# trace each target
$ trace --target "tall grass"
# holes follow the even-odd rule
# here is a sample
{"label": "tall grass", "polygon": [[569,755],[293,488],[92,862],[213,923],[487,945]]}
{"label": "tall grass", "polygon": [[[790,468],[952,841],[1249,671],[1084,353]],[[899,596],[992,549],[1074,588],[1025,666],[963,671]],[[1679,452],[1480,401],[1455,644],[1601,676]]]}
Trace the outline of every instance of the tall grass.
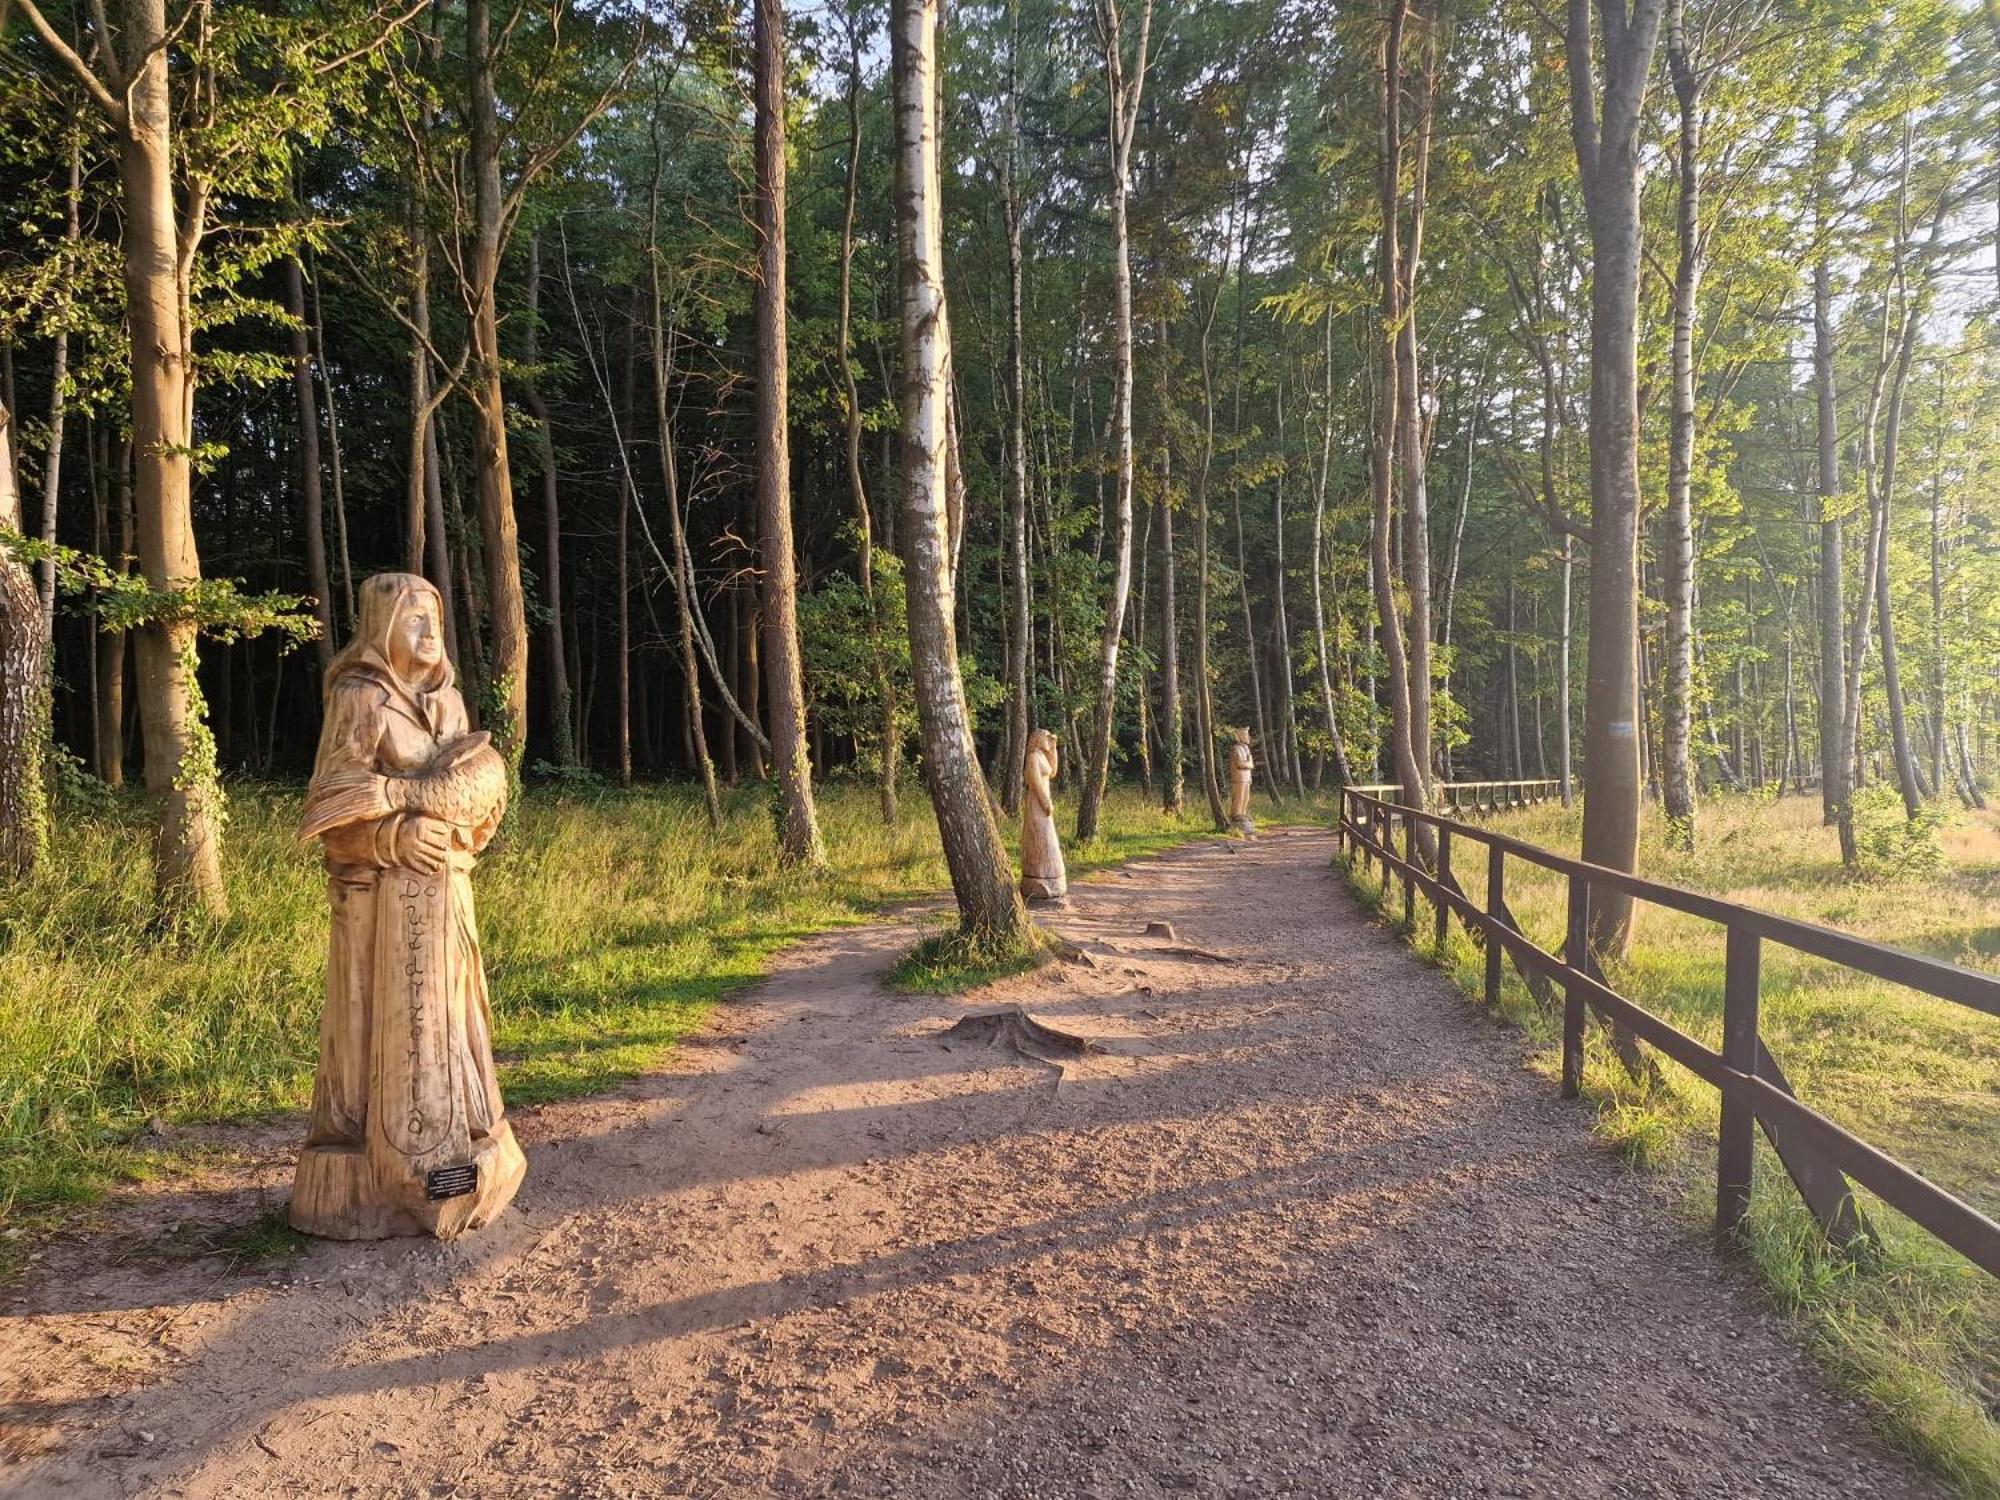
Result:
{"label": "tall grass", "polygon": [[[2000,1500],[2000,1283],[1864,1192],[1864,1210],[1881,1237],[1881,1252],[1853,1259],[1826,1254],[1780,1163],[1760,1140],[1755,1205],[1742,1243],[1781,1307],[1798,1316],[1844,1380],[1871,1399],[1888,1435],[1930,1463],[1966,1494]],[[2000,1213],[2000,1020],[1765,943],[1763,953],[1761,1032],[1802,1100],[1989,1213]],[[1641,874],[1990,972],[2000,972],[2000,816],[1958,814],[1937,830],[1940,859],[1896,877],[1855,878],[1843,869],[1816,800],[1730,797],[1705,804],[1694,854],[1668,849],[1657,817],[1643,827]],[[1663,1166],[1684,1176],[1690,1214],[1712,1214],[1716,1091],[1663,1058],[1659,1085],[1632,1083],[1593,1029],[1585,1092],[1597,1104],[1599,1135],[1635,1165]],[[1720,1046],[1724,929],[1692,916],[1641,904],[1630,957],[1609,978],[1618,991],[1711,1046]],[[1509,860],[1506,897],[1527,934],[1545,949],[1559,950],[1567,917],[1564,879]],[[1535,1065],[1553,1079],[1559,1072],[1559,1019],[1539,1006],[1509,966],[1499,1008],[1540,1042]],[[1556,853],[1578,848],[1577,816],[1554,805],[1508,813],[1498,827]],[[1483,957],[1455,923],[1444,953],[1431,955],[1472,995],[1483,993]],[[1485,860],[1461,856],[1453,868],[1475,903],[1485,900]],[[1365,871],[1355,877],[1362,897],[1401,917],[1399,883],[1387,892]],[[1420,898],[1417,931],[1429,934],[1429,911]]]}
{"label": "tall grass", "polygon": [[[47,1219],[146,1169],[162,1148],[149,1128],[247,1120],[299,1109],[310,1097],[328,920],[317,848],[296,840],[297,790],[233,787],[226,866],[233,917],[222,926],[164,934],[152,928],[146,827],[138,804],[120,802],[67,818],[52,874],[0,904],[0,1220]],[[862,918],[883,904],[933,894],[949,886],[928,804],[914,787],[896,827],[884,826],[871,788],[834,782],[819,804],[833,867],[822,877],[781,871],[764,789],[733,793],[721,837],[710,837],[698,796],[683,788],[529,793],[474,877],[479,924],[492,990],[502,1082],[510,1101],[529,1104],[601,1089],[649,1066],[721,996],[758,978],[773,951],[811,932]],[[1069,854],[1079,871],[1196,837],[1194,823],[1168,818],[1133,792],[1109,799],[1102,838]]]}

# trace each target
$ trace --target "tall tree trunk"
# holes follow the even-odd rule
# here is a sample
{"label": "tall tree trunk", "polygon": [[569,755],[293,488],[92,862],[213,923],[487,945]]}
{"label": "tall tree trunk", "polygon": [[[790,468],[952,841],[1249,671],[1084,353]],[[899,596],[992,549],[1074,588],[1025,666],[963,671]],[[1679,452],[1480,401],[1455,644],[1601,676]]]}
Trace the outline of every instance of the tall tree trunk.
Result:
{"label": "tall tree trunk", "polygon": [[764,649],[770,742],[779,798],[779,851],[782,862],[816,869],[826,860],[816,817],[806,734],[804,693],[797,624],[797,577],[790,498],[786,305],[785,23],[782,0],[754,0],[755,111],[755,211],[759,260],[754,294],[756,333],[756,486],[762,577]]}
{"label": "tall tree trunk", "polygon": [[485,725],[512,768],[518,768],[526,738],[529,666],[526,614],[511,477],[497,305],[497,290],[505,224],[500,162],[500,139],[494,80],[495,46],[491,31],[491,0],[466,0],[470,111],[470,160],[474,190],[474,239],[470,269],[475,370],[471,392],[479,419],[474,450],[479,502],[480,536],[489,614],[487,696],[493,716]]}
{"label": "tall tree trunk", "polygon": [[1215,720],[1210,663],[1210,607],[1211,593],[1209,484],[1214,452],[1215,405],[1210,336],[1222,285],[1219,277],[1215,300],[1211,301],[1202,328],[1199,347],[1204,425],[1201,452],[1195,482],[1196,569],[1194,639],[1195,648],[1196,734],[1203,788],[1214,828],[1222,832],[1230,826],[1221,793],[1216,764],[1217,725]]}
{"label": "tall tree trunk", "polygon": [[[1592,250],[1589,427],[1592,510],[1584,759],[1586,775],[1581,857],[1624,872],[1635,868],[1640,810],[1637,557],[1640,492],[1638,464],[1637,329],[1640,244],[1639,143],[1646,83],[1660,27],[1662,0],[1596,0],[1605,56],[1600,100],[1592,36],[1592,0],[1569,0],[1566,48],[1571,94],[1573,139],[1586,201]],[[1632,901],[1625,893],[1598,889],[1590,906],[1589,943],[1599,958],[1623,957],[1630,937]]]}
{"label": "tall tree trunk", "polygon": [[550,412],[540,389],[541,322],[540,309],[541,263],[538,232],[529,236],[525,368],[521,377],[522,395],[535,422],[542,487],[544,534],[543,574],[548,616],[549,713],[555,764],[565,767],[576,765],[575,740],[570,727],[572,708],[563,615],[561,506]]}
{"label": "tall tree trunk", "polygon": [[[1286,517],[1284,471],[1281,467],[1275,479],[1273,510],[1274,532],[1273,565],[1275,675],[1278,689],[1277,714],[1287,770],[1294,791],[1303,799],[1305,792],[1302,767],[1297,753],[1294,672],[1287,603],[1285,541]],[[1284,392],[1282,382],[1277,389],[1275,414],[1279,452],[1285,455]]]}
{"label": "tall tree trunk", "polygon": [[1018,0],[1010,0],[1008,11],[1010,31],[1006,112],[1007,138],[1003,182],[1003,209],[1007,242],[1009,309],[1007,386],[1009,409],[1006,561],[1009,620],[1007,671],[1010,695],[1005,756],[1000,777],[1002,806],[1011,817],[1020,811],[1021,779],[1032,715],[1031,689],[1032,605],[1028,559],[1027,439],[1022,210],[1019,181],[1019,76],[1020,21]]}
{"label": "tall tree trunk", "polygon": [[1945,623],[1943,474],[1946,427],[1946,369],[1940,363],[1934,418],[1934,437],[1929,525],[1929,584],[1931,652],[1929,694],[1931,724],[1929,750],[1932,782],[1941,792],[1947,781],[1947,751],[1948,679]]}
{"label": "tall tree trunk", "polygon": [[1831,305],[1831,275],[1827,256],[1822,252],[1813,269],[1813,373],[1817,418],[1817,492],[1819,499],[1818,589],[1820,649],[1820,764],[1824,821],[1837,827],[1843,863],[1851,867],[1858,858],[1851,817],[1849,781],[1853,754],[1847,740],[1847,668],[1843,628],[1845,618],[1843,521],[1838,510],[1841,499],[1838,434],[1835,399],[1834,336]]}
{"label": "tall tree trunk", "polygon": [[1662,703],[1662,782],[1669,841],[1686,851],[1695,848],[1696,793],[1691,752],[1693,670],[1692,615],[1695,558],[1691,487],[1696,418],[1695,399],[1694,328],[1704,259],[1700,225],[1702,76],[1690,54],[1684,0],[1672,0],[1667,20],[1667,56],[1678,109],[1677,180],[1677,266],[1672,290],[1671,409],[1665,539],[1661,561],[1666,603],[1666,657]]}
{"label": "tall tree trunk", "polygon": [[1572,725],[1573,713],[1572,690],[1573,683],[1572,656],[1574,612],[1573,605],[1574,538],[1565,536],[1562,541],[1560,579],[1559,693],[1559,759],[1562,806],[1571,807],[1574,792]]}
{"label": "tall tree trunk", "polygon": [[1877,519],[1877,559],[1874,571],[1878,641],[1880,646],[1894,766],[1907,817],[1914,821],[1921,814],[1923,799],[1910,736],[1901,676],[1891,590],[1891,514],[1898,464],[1901,426],[1910,367],[1921,328],[1921,306],[1914,302],[1905,321],[1885,417]]}
{"label": "tall tree trunk", "polygon": [[[674,557],[667,570],[673,580],[684,691],[683,714],[686,738],[702,779],[705,807],[712,835],[721,833],[722,813],[714,763],[710,757],[702,707],[701,681],[697,659],[696,612],[699,606],[681,506],[676,436],[669,395],[674,366],[661,281],[657,236],[659,157],[656,153],[654,184],[650,194],[648,261],[652,300],[651,321],[655,421]],[[723,696],[733,705],[732,680],[741,663],[742,591],[730,589],[732,603],[729,672],[727,677],[713,660],[710,669]],[[736,727],[724,720],[722,749],[730,782],[736,780]],[[751,755],[758,753],[753,739]]]}
{"label": "tall tree trunk", "polygon": [[325,535],[320,431],[311,361],[302,268],[296,256],[284,261],[284,284],[287,314],[295,321],[289,335],[296,403],[300,476],[301,516],[307,563],[307,581],[320,631],[314,645],[322,678],[331,663],[337,644]]}
{"label": "tall tree trunk", "polygon": [[1321,457],[1315,489],[1312,564],[1312,588],[1316,653],[1322,704],[1338,782],[1342,787],[1352,784],[1353,780],[1339,723],[1337,701],[1331,666],[1331,649],[1327,627],[1324,588],[1326,566],[1327,500],[1332,479],[1334,442],[1333,313],[1330,307],[1325,316],[1323,427]]}
{"label": "tall tree trunk", "polygon": [[314,357],[325,398],[327,433],[327,453],[332,495],[335,538],[346,624],[351,628],[357,618],[355,592],[344,484],[344,468],[335,388],[327,355],[320,280],[315,272],[311,281]]}
{"label": "tall tree trunk", "polygon": [[945,284],[934,77],[937,0],[892,0],[891,39],[895,103],[896,201],[902,311],[902,541],[908,604],[907,623],[928,786],[964,930],[985,942],[1019,943],[1029,930],[977,759],[957,656],[944,467],[948,367],[944,342]]}
{"label": "tall tree trunk", "polygon": [[[1417,774],[1411,801],[1420,807],[1430,803],[1433,774],[1432,735],[1432,668],[1428,497],[1416,315],[1416,289],[1425,223],[1428,169],[1433,133],[1438,25],[1434,7],[1425,17],[1424,66],[1417,80],[1417,119],[1407,242],[1396,250],[1396,268],[1400,281],[1395,332],[1397,441],[1403,476],[1402,559],[1404,587],[1408,598],[1407,655],[1410,754]],[[1432,841],[1426,828],[1420,840],[1427,852]],[[1393,63],[1400,74],[1400,56]]]}
{"label": "tall tree trunk", "polygon": [[[0,882],[21,882],[32,878],[46,859],[50,832],[47,765],[49,743],[48,638],[37,588],[27,568],[0,545]],[[0,404],[0,529],[19,534],[24,521],[22,500],[16,485],[12,417],[9,408]]]}
{"label": "tall tree trunk", "polygon": [[[56,542],[67,406],[70,345],[68,329],[59,327],[53,340],[47,445],[39,533],[44,544],[52,548]],[[82,140],[80,131],[71,130],[67,175],[64,241],[66,252],[72,253],[80,237],[81,162]],[[52,554],[40,566],[38,585],[44,643],[52,644],[56,593],[55,562]],[[52,660],[46,666],[52,672]]]}
{"label": "tall tree trunk", "polygon": [[1163,757],[1162,806],[1165,812],[1179,817],[1185,806],[1185,732],[1181,699],[1177,602],[1177,562],[1173,530],[1172,463],[1172,436],[1169,421],[1168,359],[1170,347],[1167,323],[1163,317],[1157,321],[1157,426],[1159,450],[1158,506],[1161,541],[1161,659],[1159,727]]}
{"label": "tall tree trunk", "polygon": [[[1390,749],[1400,802],[1421,807],[1427,799],[1426,767],[1416,758],[1411,664],[1396,595],[1392,539],[1395,523],[1393,468],[1401,409],[1399,331],[1404,313],[1400,250],[1402,45],[1409,12],[1408,0],[1397,0],[1390,12],[1380,68],[1380,201],[1382,216],[1378,255],[1382,319],[1379,346],[1380,382],[1376,397],[1371,458],[1373,588],[1388,679],[1391,713]],[[1434,836],[1423,828],[1420,839],[1427,862],[1434,847]]]}
{"label": "tall tree trunk", "polygon": [[1122,13],[1118,0],[1097,0],[1096,11],[1105,61],[1108,108],[1115,327],[1114,439],[1115,495],[1113,576],[1102,635],[1096,716],[1077,817],[1077,841],[1087,842],[1096,836],[1108,779],[1117,695],[1117,668],[1132,577],[1134,513],[1133,346],[1132,286],[1127,208],[1132,147],[1149,59],[1152,0],[1141,0],[1139,29],[1131,72],[1127,75]]}
{"label": "tall tree trunk", "polygon": [[[128,71],[119,132],[119,168],[125,209],[124,266],[130,329],[137,555],[146,582],[155,592],[183,588],[202,578],[191,515],[194,381],[189,279],[205,215],[203,189],[191,189],[183,226],[177,227],[173,155],[174,114],[168,79],[168,30],[164,0],[126,0],[123,40]],[[213,763],[213,744],[196,680],[197,634],[193,621],[177,619],[150,623],[137,632],[137,681],[145,748],[146,782],[156,812],[155,867],[159,903],[164,914],[200,913],[217,920],[228,914],[221,865],[223,798]]]}
{"label": "tall tree trunk", "polygon": [[[849,50],[846,103],[849,130],[843,198],[842,241],[839,274],[839,326],[837,340],[843,383],[847,479],[857,527],[858,568],[867,618],[869,657],[876,702],[880,759],[878,783],[882,820],[892,828],[898,821],[898,781],[902,742],[896,687],[883,639],[881,611],[874,584],[872,513],[860,462],[862,419],[851,345],[852,272],[860,165],[862,76],[860,0],[855,0],[846,16]],[[1010,263],[1017,330],[1020,297],[1018,213],[1012,195],[1012,156],[1008,162],[1010,229]],[[1014,788],[1017,779],[1010,772],[1002,777],[1003,788]]]}

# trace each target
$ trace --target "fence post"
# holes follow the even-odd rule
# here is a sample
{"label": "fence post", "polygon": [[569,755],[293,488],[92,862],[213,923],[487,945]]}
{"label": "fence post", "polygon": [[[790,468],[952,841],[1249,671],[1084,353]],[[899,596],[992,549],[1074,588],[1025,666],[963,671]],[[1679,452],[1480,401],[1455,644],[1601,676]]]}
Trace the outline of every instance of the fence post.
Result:
{"label": "fence post", "polygon": [[1501,845],[1495,843],[1488,846],[1486,913],[1489,921],[1486,933],[1485,970],[1485,1001],[1490,1006],[1497,1006],[1500,996],[1502,969],[1501,911],[1504,905],[1505,851]]}
{"label": "fence post", "polygon": [[[1722,1057],[1726,1066],[1742,1074],[1755,1076],[1758,1064],[1761,939],[1757,934],[1731,925],[1727,932]],[[1716,1222],[1718,1231],[1725,1234],[1735,1231],[1747,1212],[1751,1196],[1754,1165],[1755,1107],[1725,1088],[1722,1093],[1719,1137]]]}
{"label": "fence post", "polygon": [[1345,827],[1349,803],[1349,789],[1343,785],[1339,791],[1335,826],[1336,858],[1343,858],[1345,851]]}
{"label": "fence post", "polygon": [[1580,1097],[1584,1066],[1585,1003],[1581,980],[1588,970],[1586,957],[1590,902],[1590,885],[1586,877],[1573,873],[1568,876],[1568,916],[1564,962],[1570,977],[1566,979],[1562,1039],[1562,1097],[1572,1099]]}
{"label": "fence post", "polygon": [[1434,898],[1434,946],[1437,956],[1442,958],[1447,940],[1450,910],[1446,897],[1451,878],[1451,827],[1446,823],[1438,827],[1438,860],[1436,874],[1439,888]]}
{"label": "fence post", "polygon": [[1414,902],[1415,898],[1416,832],[1416,819],[1407,809],[1403,815],[1404,846],[1403,905],[1403,921],[1413,940],[1416,926]]}

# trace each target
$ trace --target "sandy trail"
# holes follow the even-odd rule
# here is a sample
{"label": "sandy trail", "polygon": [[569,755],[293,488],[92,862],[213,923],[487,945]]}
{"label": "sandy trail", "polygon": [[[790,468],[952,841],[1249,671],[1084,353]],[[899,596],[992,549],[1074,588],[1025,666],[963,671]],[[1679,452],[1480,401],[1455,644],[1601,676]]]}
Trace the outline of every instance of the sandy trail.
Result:
{"label": "sandy trail", "polygon": [[[956,1001],[893,996],[877,980],[913,929],[896,923],[809,940],[661,1071],[612,1096],[516,1115],[532,1168],[515,1213],[465,1244],[318,1245],[297,1261],[230,1271],[212,1258],[140,1265],[73,1246],[0,1321],[5,1496],[1199,1496],[1921,1496],[1940,1492],[1876,1440],[1698,1230],[1589,1139],[1587,1114],[1523,1069],[1521,1044],[1356,913],[1319,833],[1279,832],[1245,845],[1198,845],[1080,886],[1054,924],[1093,955]],[[935,1033],[994,1000],[1013,1000],[1108,1047],[1064,1071],[999,1050],[943,1045]],[[1232,962],[1162,952],[1149,919]]]}

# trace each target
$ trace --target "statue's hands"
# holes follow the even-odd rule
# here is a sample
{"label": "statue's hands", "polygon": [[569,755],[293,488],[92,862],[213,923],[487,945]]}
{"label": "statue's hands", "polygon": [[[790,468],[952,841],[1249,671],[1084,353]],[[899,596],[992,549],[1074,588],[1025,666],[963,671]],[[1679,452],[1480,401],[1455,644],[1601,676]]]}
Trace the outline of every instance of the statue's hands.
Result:
{"label": "statue's hands", "polygon": [[397,832],[396,843],[397,863],[427,875],[434,875],[443,869],[450,848],[451,826],[444,821],[421,814],[409,814]]}

